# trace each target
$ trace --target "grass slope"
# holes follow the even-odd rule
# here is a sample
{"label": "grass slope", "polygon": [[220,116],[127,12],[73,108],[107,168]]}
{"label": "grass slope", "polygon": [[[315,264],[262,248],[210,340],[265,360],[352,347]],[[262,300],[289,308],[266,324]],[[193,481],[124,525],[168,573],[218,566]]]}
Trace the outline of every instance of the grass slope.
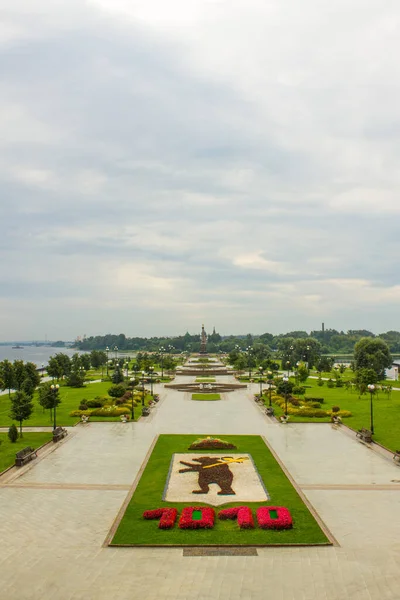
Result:
{"label": "grass slope", "polygon": [[[161,500],[166,482],[173,453],[196,452],[200,450],[188,451],[189,445],[202,435],[160,435],[137,487],[116,532],[111,544],[144,545],[242,545],[319,544],[330,543],[271,453],[260,436],[223,436],[225,440],[237,445],[236,453],[250,453],[271,497],[268,504],[287,507],[292,514],[294,525],[293,529],[285,531],[268,531],[257,528],[253,530],[240,530],[236,521],[216,521],[213,530],[180,530],[176,523],[173,529],[164,531],[158,528],[158,522],[144,520],[142,515],[145,510],[174,506],[180,511],[185,506],[207,506],[195,495],[192,503],[169,503]],[[240,502],[229,502],[215,510],[244,504]],[[255,518],[255,509],[266,502],[247,503],[253,510]],[[214,451],[206,450],[207,454],[214,452],[220,454],[222,450]]]}
{"label": "grass slope", "polygon": [[42,432],[38,433],[32,432],[23,433],[23,437],[18,439],[16,443],[11,443],[8,437],[7,433],[0,433],[0,439],[2,443],[0,445],[0,473],[15,463],[15,454],[20,450],[28,446],[32,446],[35,450],[53,438],[51,432]]}

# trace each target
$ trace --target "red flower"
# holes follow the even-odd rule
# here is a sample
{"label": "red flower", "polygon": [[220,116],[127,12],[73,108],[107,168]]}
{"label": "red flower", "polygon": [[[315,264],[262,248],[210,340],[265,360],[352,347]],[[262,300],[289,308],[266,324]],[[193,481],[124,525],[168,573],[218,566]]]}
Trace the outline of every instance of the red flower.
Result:
{"label": "red flower", "polygon": [[218,515],[219,519],[234,519],[237,517],[239,527],[242,529],[249,529],[254,528],[254,522],[252,512],[250,508],[246,506],[237,507],[226,509],[221,510]]}
{"label": "red flower", "polygon": [[[288,509],[284,507],[268,506],[264,506],[257,509],[257,519],[259,527],[265,529],[289,529],[293,527],[292,518],[290,513]],[[270,516],[273,510],[276,514],[277,518],[274,518],[274,515]]]}
{"label": "red flower", "polygon": [[145,511],[143,514],[143,519],[160,519],[158,527],[161,529],[170,529],[173,527],[177,517],[178,512],[176,508],[160,508],[158,509]]}
{"label": "red flower", "polygon": [[[214,524],[215,516],[215,512],[213,508],[209,507],[185,507],[182,511],[181,516],[179,522],[179,527],[182,529],[204,529],[213,528]],[[197,520],[193,519],[193,511],[197,511],[201,512],[201,519]]]}

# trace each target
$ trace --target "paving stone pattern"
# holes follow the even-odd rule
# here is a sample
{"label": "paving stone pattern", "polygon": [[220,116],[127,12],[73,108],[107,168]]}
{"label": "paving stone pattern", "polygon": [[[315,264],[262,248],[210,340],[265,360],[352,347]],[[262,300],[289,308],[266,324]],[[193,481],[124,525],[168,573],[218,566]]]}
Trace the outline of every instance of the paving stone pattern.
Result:
{"label": "paving stone pattern", "polygon": [[[51,445],[36,461],[0,480],[0,596],[1,600],[182,600],[372,600],[400,600],[400,483],[400,468],[329,424],[278,424],[265,417],[252,400],[253,389],[224,394],[221,403],[193,403],[189,394],[158,388],[162,398],[152,416],[137,423],[91,423],[76,428],[57,446]],[[265,437],[340,544],[336,547],[258,548],[255,556],[222,555],[216,551],[207,556],[192,556],[178,548],[107,548],[103,543],[155,436],[160,433],[261,434]]]}

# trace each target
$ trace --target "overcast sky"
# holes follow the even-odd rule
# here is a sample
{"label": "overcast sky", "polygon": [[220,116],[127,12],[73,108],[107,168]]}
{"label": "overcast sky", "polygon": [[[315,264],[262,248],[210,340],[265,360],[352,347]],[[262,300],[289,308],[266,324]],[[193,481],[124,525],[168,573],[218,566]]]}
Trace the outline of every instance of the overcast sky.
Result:
{"label": "overcast sky", "polygon": [[400,4],[396,0],[105,0],[2,0],[0,21],[0,183],[1,190],[0,339],[73,339],[77,336],[124,332],[128,336],[170,335],[215,328],[222,334],[277,332],[325,327],[344,329],[368,328],[376,333],[400,327],[399,237],[400,233]]}

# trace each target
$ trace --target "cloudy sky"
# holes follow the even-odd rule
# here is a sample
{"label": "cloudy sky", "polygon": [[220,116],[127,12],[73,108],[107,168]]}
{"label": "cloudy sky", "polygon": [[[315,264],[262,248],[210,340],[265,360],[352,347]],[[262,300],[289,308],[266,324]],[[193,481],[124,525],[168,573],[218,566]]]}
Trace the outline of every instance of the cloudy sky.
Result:
{"label": "cloudy sky", "polygon": [[274,332],[325,327],[341,329],[368,328],[376,333],[400,327],[399,234],[400,192],[400,5],[396,0],[137,0],[2,0],[0,18],[0,182],[1,194],[0,339],[71,339],[84,334],[171,335],[215,327],[221,334]]}

